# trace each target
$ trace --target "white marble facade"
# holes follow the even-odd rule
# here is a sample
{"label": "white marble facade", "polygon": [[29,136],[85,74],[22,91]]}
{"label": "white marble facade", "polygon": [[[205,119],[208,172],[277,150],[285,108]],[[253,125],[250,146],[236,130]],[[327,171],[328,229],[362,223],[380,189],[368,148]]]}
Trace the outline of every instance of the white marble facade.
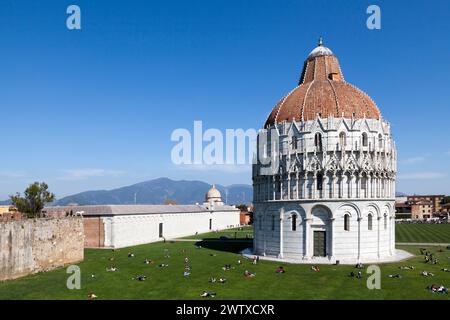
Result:
{"label": "white marble facade", "polygon": [[[324,119],[318,117],[314,120],[302,122],[284,122],[261,130],[259,134],[268,141],[262,154],[278,161],[274,171],[269,175],[271,163],[264,165],[259,161],[253,168],[254,203],[255,207],[254,225],[255,229],[254,248],[256,254],[299,259],[313,259],[317,256],[324,256],[331,261],[358,261],[382,259],[394,254],[395,248],[394,220],[395,214],[395,186],[396,156],[395,145],[391,137],[389,124],[383,120],[367,119],[335,119],[331,117]],[[314,231],[325,231],[325,254],[314,252]],[[344,219],[348,219],[345,226]]]}

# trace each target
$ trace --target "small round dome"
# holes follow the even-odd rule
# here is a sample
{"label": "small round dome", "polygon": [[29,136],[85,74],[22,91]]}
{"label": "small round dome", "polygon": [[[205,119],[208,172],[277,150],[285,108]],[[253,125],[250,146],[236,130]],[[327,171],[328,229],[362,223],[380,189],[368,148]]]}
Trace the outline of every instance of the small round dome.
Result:
{"label": "small round dome", "polygon": [[213,200],[221,200],[221,195],[218,189],[217,190],[214,184],[207,192],[205,197],[207,202]]}
{"label": "small round dome", "polygon": [[333,53],[329,48],[322,46],[324,45],[319,45],[311,51],[307,58],[308,59],[310,59],[318,56],[333,55]]}

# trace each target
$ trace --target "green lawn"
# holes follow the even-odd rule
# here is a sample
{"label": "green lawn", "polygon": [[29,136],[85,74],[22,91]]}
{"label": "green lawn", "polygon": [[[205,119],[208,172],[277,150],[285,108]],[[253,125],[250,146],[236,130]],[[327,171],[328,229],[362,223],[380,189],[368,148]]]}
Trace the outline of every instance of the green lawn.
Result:
{"label": "green lawn", "polygon": [[[286,274],[276,274],[275,270],[279,263],[261,261],[258,265],[252,265],[250,261],[242,258],[237,252],[248,245],[249,241],[235,242],[216,242],[202,242],[202,248],[198,249],[194,242],[161,242],[113,251],[102,249],[85,249],[85,261],[79,263],[82,274],[82,290],[67,290],[66,285],[67,274],[65,268],[46,273],[42,273],[11,281],[0,282],[0,299],[87,299],[88,293],[93,292],[101,299],[199,299],[203,289],[217,293],[216,299],[433,299],[449,299],[450,295],[433,294],[424,289],[429,285],[435,283],[450,287],[450,273],[440,271],[443,267],[450,268],[449,249],[438,253],[439,247],[428,248],[440,259],[440,265],[428,265],[423,262],[423,258],[419,256],[402,263],[380,265],[382,272],[381,290],[370,290],[366,288],[366,281],[351,278],[347,275],[355,268],[351,266],[322,265],[320,272],[312,272],[309,265],[293,265],[285,264]],[[192,273],[188,279],[183,277],[185,256],[190,258]],[[224,284],[207,282],[210,277],[225,277],[228,281]],[[120,269],[116,272],[106,272],[106,268],[112,265],[111,256],[115,259],[114,264]],[[248,279],[243,276],[245,268],[257,274],[255,278]],[[399,265],[414,265],[417,269],[413,271],[399,270]],[[435,278],[426,278],[419,274],[424,270],[435,273]],[[140,274],[148,276],[146,281],[141,282],[131,279]],[[404,277],[400,279],[390,279],[387,274],[399,273]],[[232,263],[234,270],[222,271],[222,265]],[[143,263],[145,258],[154,259],[156,264],[148,265]],[[416,247],[404,248],[418,255],[420,249]],[[170,264],[168,268],[157,268],[160,263]],[[126,256],[130,250],[136,255],[133,259]],[[242,265],[237,265],[238,258],[243,261]],[[164,258],[167,251],[171,258]]]}
{"label": "green lawn", "polygon": [[405,242],[428,243],[450,243],[450,224],[396,224],[396,242]]}

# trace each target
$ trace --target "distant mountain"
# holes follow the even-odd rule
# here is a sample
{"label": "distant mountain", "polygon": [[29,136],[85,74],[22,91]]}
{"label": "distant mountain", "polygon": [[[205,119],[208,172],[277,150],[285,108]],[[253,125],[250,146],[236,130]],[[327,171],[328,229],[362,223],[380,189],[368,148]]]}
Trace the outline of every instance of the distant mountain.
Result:
{"label": "distant mountain", "polygon": [[9,199],[1,201],[0,200],[0,205],[2,206],[11,205],[11,200]]}
{"label": "distant mountain", "polygon": [[407,194],[397,191],[396,190],[395,196],[398,197],[406,197],[407,195]]}
{"label": "distant mountain", "polygon": [[[75,203],[79,205],[120,204],[134,204],[136,199],[136,204],[163,204],[167,198],[174,200],[179,204],[188,204],[201,203],[204,201],[205,193],[210,189],[211,185],[201,181],[189,181],[185,180],[177,181],[166,178],[159,178],[152,180],[143,182],[128,186],[110,190],[106,190],[88,191],[65,197],[56,201],[55,205],[66,205]],[[241,184],[226,186],[216,185],[216,188],[221,192],[223,200],[230,204],[250,203],[252,200],[252,186]]]}

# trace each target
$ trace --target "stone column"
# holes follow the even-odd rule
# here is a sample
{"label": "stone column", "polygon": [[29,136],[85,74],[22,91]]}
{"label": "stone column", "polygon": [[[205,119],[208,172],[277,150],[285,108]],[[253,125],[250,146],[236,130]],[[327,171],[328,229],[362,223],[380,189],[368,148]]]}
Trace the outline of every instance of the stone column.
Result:
{"label": "stone column", "polygon": [[324,172],[322,180],[322,189],[321,191],[320,198],[328,198],[329,196],[329,192],[328,187],[329,185],[329,181],[328,177],[327,172]]}
{"label": "stone column", "polygon": [[308,217],[304,219],[305,227],[305,250],[304,257],[305,259],[309,259],[311,258],[310,249],[310,222],[311,218],[307,216]]}
{"label": "stone column", "polygon": [[298,201],[299,197],[299,174],[297,170],[296,175],[296,198]]}
{"label": "stone column", "polygon": [[283,248],[284,248],[283,234],[283,230],[284,212],[284,208],[281,208],[280,213],[279,219],[280,227],[279,234],[280,232],[280,239],[279,244],[280,242],[279,254],[278,258],[282,259],[283,257],[284,252]]}
{"label": "stone column", "polygon": [[333,217],[331,218],[330,219],[330,243],[331,241],[330,246],[331,251],[330,254],[330,260],[334,260],[335,256],[334,241],[334,226],[335,218]]}
{"label": "stone column", "polygon": [[275,176],[276,175],[272,176],[272,200],[276,200],[276,180]]}
{"label": "stone column", "polygon": [[291,198],[291,177],[290,173],[288,173],[287,180],[287,196],[290,201]]}

